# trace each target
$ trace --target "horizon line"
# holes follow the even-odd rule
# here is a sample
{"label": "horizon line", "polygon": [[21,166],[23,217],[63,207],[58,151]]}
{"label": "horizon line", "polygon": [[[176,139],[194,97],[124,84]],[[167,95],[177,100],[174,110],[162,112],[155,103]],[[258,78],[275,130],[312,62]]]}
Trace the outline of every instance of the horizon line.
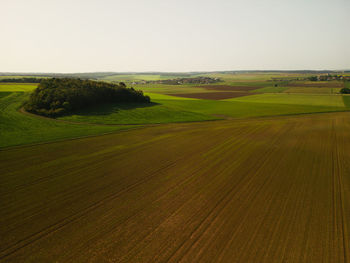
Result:
{"label": "horizon line", "polygon": [[198,71],[84,71],[78,72],[80,71],[72,72],[51,72],[29,71],[0,71],[0,75],[11,74],[20,74],[18,75],[25,74],[87,74],[98,73],[103,74],[101,73],[107,74],[105,73],[112,74],[139,74],[144,73],[149,74],[160,73],[164,74],[165,73],[176,73],[174,74],[184,73],[188,74],[192,73],[218,73],[239,72],[243,73],[247,72],[251,73],[252,72],[305,72],[346,72],[350,71],[350,69],[290,69],[292,70],[285,69],[281,70],[277,69],[261,70],[257,69],[255,70],[220,70]]}

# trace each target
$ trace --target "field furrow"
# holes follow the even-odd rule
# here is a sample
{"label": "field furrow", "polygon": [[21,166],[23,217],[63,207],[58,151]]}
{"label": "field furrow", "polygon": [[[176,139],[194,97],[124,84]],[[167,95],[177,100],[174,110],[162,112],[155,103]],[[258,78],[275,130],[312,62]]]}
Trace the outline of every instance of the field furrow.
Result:
{"label": "field furrow", "polygon": [[108,135],[5,150],[0,151],[0,261],[7,262],[260,262],[349,262],[350,178],[350,113],[329,113],[312,115],[162,125]]}

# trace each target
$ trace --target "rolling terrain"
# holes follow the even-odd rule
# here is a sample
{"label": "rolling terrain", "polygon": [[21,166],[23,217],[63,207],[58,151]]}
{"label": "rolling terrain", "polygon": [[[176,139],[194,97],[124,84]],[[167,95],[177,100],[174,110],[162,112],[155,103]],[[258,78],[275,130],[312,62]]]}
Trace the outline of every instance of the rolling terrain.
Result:
{"label": "rolling terrain", "polygon": [[90,136],[100,134],[104,134],[124,129],[133,128],[133,126],[125,126],[87,125],[75,124],[77,123],[59,122],[52,119],[40,117],[32,114],[25,114],[19,110],[24,101],[28,95],[27,93],[15,92],[0,92],[0,142],[0,147],[6,147],[27,144],[39,143],[66,139],[79,137]]}
{"label": "rolling terrain", "polygon": [[348,262],[350,250],[349,244],[350,196],[350,113],[329,113],[324,114],[181,124],[170,124],[108,135],[5,150],[0,151],[1,169],[1,184],[0,199],[7,201],[1,203],[0,229],[1,243],[0,260],[4,262]]}
{"label": "rolling terrain", "polygon": [[[334,86],[339,87],[342,83],[334,82],[314,84],[322,87],[309,87],[311,83],[298,81],[298,85],[305,85],[304,89],[309,89],[310,93],[287,93],[281,92],[281,87],[274,87],[270,80],[274,75],[259,74],[234,76],[227,74],[217,74],[212,76],[222,79],[221,84],[213,85],[164,85],[160,84],[136,85],[135,88],[142,90],[151,97],[153,104],[108,104],[101,106],[77,111],[70,115],[61,117],[56,120],[42,118],[19,111],[24,103],[28,98],[30,92],[36,88],[38,84],[12,83],[0,83],[0,138],[0,147],[4,147],[53,141],[95,135],[99,135],[131,128],[135,128],[134,125],[148,125],[181,122],[189,122],[269,116],[342,111],[346,111],[350,109],[349,96],[343,96],[327,92]],[[159,76],[147,75],[147,78],[159,78]],[[140,78],[144,75],[133,75],[134,78]],[[287,85],[287,90],[296,87]],[[314,89],[318,89],[318,93],[312,93]],[[325,94],[320,94],[319,90],[324,90]]]}
{"label": "rolling terrain", "polygon": [[[339,89],[350,84],[337,81],[313,82],[297,79],[308,75],[284,74],[215,74],[204,75],[222,79],[220,83],[213,85],[170,85],[164,84],[134,85],[151,97],[152,103],[108,104],[76,111],[72,114],[54,119],[26,113],[21,107],[37,84],[0,83],[0,208],[0,262],[267,262],[350,262],[350,111],[350,96],[339,94]],[[108,73],[100,75],[106,81],[162,80],[175,75],[112,75]]]}

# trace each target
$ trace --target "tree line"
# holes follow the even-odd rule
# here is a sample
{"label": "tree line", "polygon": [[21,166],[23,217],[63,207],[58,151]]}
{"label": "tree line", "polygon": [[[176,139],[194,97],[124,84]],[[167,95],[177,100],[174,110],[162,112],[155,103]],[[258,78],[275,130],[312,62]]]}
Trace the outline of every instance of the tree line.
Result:
{"label": "tree line", "polygon": [[314,81],[323,81],[340,80],[350,80],[350,76],[336,75],[326,74],[328,75],[311,76],[306,78],[307,80]]}
{"label": "tree line", "polygon": [[194,77],[192,78],[183,78],[169,79],[153,81],[148,81],[145,83],[167,84],[173,85],[188,84],[209,84],[216,83],[222,81],[218,78],[204,77]]}
{"label": "tree line", "polygon": [[116,84],[86,80],[66,78],[54,78],[52,79],[43,79],[38,86],[33,92],[24,106],[25,110],[37,114],[51,117],[55,117],[64,115],[74,111],[106,103],[150,103],[150,97],[144,95],[142,91],[129,88],[123,83]]}
{"label": "tree line", "polygon": [[0,82],[9,83],[40,83],[42,79],[40,78],[29,78],[25,77],[27,78],[10,78],[0,79]]}

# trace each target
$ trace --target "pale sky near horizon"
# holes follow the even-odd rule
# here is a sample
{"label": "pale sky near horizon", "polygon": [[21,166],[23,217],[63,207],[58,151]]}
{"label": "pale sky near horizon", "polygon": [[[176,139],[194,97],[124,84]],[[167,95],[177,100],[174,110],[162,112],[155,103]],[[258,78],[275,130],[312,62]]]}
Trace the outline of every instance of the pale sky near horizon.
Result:
{"label": "pale sky near horizon", "polygon": [[350,69],[350,0],[344,0],[197,0],[123,0],[0,0],[1,13],[0,18],[1,31],[0,52],[0,72],[78,72],[111,71],[121,72],[134,71],[178,71],[255,70],[340,69]]}

